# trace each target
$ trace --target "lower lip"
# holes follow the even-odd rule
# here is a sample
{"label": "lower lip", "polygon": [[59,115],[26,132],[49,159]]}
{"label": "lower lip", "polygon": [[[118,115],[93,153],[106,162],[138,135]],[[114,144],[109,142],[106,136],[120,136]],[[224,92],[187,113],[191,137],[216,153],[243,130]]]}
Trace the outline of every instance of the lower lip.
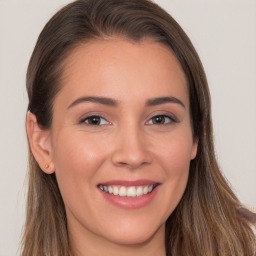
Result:
{"label": "lower lip", "polygon": [[158,191],[159,187],[158,185],[153,191],[148,194],[137,197],[124,197],[118,196],[111,194],[105,192],[99,189],[99,190],[104,198],[105,199],[109,202],[119,207],[126,209],[137,209],[145,207],[151,203],[155,197]]}

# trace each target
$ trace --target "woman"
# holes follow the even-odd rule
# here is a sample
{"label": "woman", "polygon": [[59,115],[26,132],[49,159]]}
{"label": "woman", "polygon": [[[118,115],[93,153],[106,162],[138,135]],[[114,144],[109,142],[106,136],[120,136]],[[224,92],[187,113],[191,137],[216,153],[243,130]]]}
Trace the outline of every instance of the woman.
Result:
{"label": "woman", "polygon": [[255,255],[255,240],[249,220],[238,210],[241,205],[220,173],[214,154],[209,91],[204,71],[199,58],[189,39],[180,27],[166,12],[150,1],[142,0],[78,0],[59,11],[47,24],[40,35],[29,64],[27,76],[27,87],[29,99],[27,122],[27,131],[30,148],[30,169],[26,224],[23,239],[23,255],[161,255],[225,255]]}

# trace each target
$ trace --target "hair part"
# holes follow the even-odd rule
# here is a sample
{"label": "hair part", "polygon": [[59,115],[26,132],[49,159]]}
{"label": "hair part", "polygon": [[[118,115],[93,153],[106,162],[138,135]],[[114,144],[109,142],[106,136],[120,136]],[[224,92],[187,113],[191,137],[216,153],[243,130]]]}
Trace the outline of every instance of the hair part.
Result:
{"label": "hair part", "polygon": [[[169,46],[179,61],[187,78],[190,103],[191,121],[194,135],[198,140],[198,150],[197,157],[191,161],[189,180],[182,200],[166,222],[166,251],[169,256],[198,256],[202,255],[213,256],[242,256],[255,255],[255,239],[248,222],[237,210],[240,204],[220,172],[218,165],[215,158],[212,127],[210,95],[204,70],[196,51],[185,33],[173,18],[156,4],[146,0],[78,0],[63,8],[53,16],[44,28],[39,37],[32,55],[27,72],[27,90],[29,99],[28,110],[35,114],[38,124],[44,129],[50,129],[53,115],[52,109],[55,97],[61,89],[62,82],[64,78],[65,61],[76,47],[92,40],[100,40],[120,36],[134,42],[139,42],[145,38],[151,38],[155,41]],[[30,150],[29,153],[29,180],[26,221],[22,244],[22,256],[71,256],[68,240],[68,234],[65,207],[58,186],[55,174],[48,175],[41,170]]]}

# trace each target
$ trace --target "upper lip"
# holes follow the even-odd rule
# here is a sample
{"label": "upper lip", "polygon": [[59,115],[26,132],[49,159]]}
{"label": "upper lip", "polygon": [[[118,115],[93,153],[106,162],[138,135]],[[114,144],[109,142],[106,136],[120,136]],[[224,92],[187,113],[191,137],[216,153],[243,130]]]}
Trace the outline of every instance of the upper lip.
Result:
{"label": "upper lip", "polygon": [[139,179],[141,180],[112,180],[98,184],[101,185],[106,185],[106,186],[110,185],[114,185],[129,186],[140,186],[151,185],[158,184],[160,183],[152,180],[143,179]]}

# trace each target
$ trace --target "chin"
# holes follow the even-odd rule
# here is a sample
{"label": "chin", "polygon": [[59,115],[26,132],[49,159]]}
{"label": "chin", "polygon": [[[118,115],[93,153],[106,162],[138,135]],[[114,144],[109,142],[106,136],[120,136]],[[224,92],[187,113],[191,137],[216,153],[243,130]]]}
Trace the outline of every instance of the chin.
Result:
{"label": "chin", "polygon": [[164,234],[165,226],[165,224],[159,225],[155,225],[151,222],[143,223],[133,223],[128,222],[123,225],[122,224],[118,225],[116,229],[110,228],[112,229],[105,232],[103,233],[108,235],[107,239],[117,244],[128,245],[137,245],[141,244],[146,243],[156,236],[158,236]]}

